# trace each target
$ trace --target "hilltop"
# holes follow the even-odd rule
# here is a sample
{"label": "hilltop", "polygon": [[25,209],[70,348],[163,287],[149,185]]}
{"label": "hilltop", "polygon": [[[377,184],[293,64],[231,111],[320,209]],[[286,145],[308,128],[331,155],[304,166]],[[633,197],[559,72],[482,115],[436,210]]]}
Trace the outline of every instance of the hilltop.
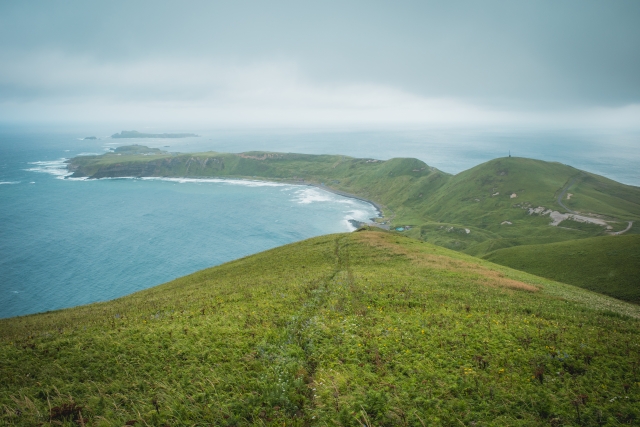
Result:
{"label": "hilltop", "polygon": [[[588,238],[599,237],[605,240],[616,234],[639,234],[640,227],[632,224],[640,220],[640,188],[619,183],[606,178],[562,164],[522,158],[501,158],[492,160],[455,175],[447,174],[417,159],[397,158],[384,161],[336,155],[314,155],[264,152],[228,153],[170,153],[161,151],[137,153],[126,147],[120,147],[124,151],[95,156],[76,157],[68,163],[74,177],[100,178],[105,177],[226,177],[258,179],[316,185],[329,190],[374,201],[384,214],[382,222],[412,237],[479,257],[505,248],[573,241],[576,247],[590,244]],[[637,284],[631,279],[640,276],[640,263],[634,263],[607,282],[607,286],[633,288],[626,291],[607,292],[626,299],[637,292]],[[582,286],[584,276],[575,269],[565,269],[562,280]],[[561,269],[562,259],[546,257],[546,271]],[[614,269],[589,256],[581,257],[581,262],[601,266],[608,271]],[[517,264],[525,271],[540,272],[527,262]]]}
{"label": "hilltop", "polygon": [[2,423],[11,425],[115,425],[341,425],[632,425],[640,419],[639,307],[584,290],[537,277],[390,232],[364,230],[353,233],[322,236],[278,248],[189,275],[166,284],[113,301],[0,321],[0,399]]}

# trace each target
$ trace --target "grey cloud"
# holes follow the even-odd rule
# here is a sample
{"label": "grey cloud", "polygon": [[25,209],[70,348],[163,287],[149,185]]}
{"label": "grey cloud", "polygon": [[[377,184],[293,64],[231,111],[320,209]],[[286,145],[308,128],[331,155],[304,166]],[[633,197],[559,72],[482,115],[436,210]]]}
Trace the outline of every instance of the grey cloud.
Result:
{"label": "grey cloud", "polygon": [[[274,79],[281,90],[282,63],[295,69],[295,78],[306,80],[300,87],[385,87],[419,98],[454,98],[469,103],[505,109],[537,110],[543,108],[609,108],[640,103],[640,1],[547,0],[532,2],[496,1],[318,2],[280,1],[188,2],[114,1],[101,3],[76,1],[0,2],[0,82],[0,96],[13,101],[58,97],[93,97],[144,101],[156,99],[166,101],[239,99],[243,96],[256,102],[259,97],[246,91],[268,92]],[[225,74],[234,69],[266,72],[237,80]],[[275,63],[278,76],[270,75],[263,64]],[[162,69],[145,68],[159,63]]]}

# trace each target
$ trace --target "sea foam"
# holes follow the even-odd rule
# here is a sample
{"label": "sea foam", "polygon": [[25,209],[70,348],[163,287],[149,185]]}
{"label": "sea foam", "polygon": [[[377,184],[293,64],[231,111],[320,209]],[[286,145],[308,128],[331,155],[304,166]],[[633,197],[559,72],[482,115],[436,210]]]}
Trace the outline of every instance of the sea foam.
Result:
{"label": "sea foam", "polygon": [[160,177],[141,177],[140,180],[156,180],[174,182],[183,184],[184,183],[220,183],[232,185],[238,185],[250,187],[291,187],[291,184],[285,184],[272,182],[253,180],[228,179],[222,178],[182,178]]}
{"label": "sea foam", "polygon": [[47,173],[55,176],[59,179],[63,179],[66,177],[71,175],[73,173],[68,171],[66,161],[69,159],[65,158],[59,158],[61,159],[50,161],[46,161],[28,162],[35,167],[25,169],[26,171],[43,173]]}

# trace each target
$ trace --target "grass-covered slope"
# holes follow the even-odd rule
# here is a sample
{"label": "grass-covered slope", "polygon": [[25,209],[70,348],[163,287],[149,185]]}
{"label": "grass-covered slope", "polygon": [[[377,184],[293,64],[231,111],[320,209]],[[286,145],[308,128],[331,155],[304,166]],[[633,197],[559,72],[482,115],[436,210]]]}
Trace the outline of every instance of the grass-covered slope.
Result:
{"label": "grass-covered slope", "polygon": [[423,222],[421,213],[417,210],[416,200],[426,200],[449,179],[449,175],[429,166],[417,159],[400,158],[383,161],[371,159],[361,159],[337,155],[313,155],[286,153],[250,152],[237,154],[227,153],[215,153],[171,154],[166,152],[142,154],[131,152],[131,147],[121,147],[124,151],[95,156],[76,157],[69,162],[69,169],[74,172],[74,177],[104,178],[108,177],[224,177],[254,178],[321,185],[334,190],[352,193],[382,205],[388,215],[395,217],[402,216],[404,221]]}
{"label": "grass-covered slope", "polygon": [[520,246],[497,250],[483,257],[493,262],[540,276],[578,286],[618,298],[640,304],[640,235],[621,235],[590,238],[581,240],[539,245]]}
{"label": "grass-covered slope", "polygon": [[[334,155],[312,155],[268,152],[171,154],[166,152],[136,153],[140,146],[118,148],[123,151],[97,156],[76,157],[68,164],[75,177],[157,176],[226,177],[256,178],[323,185],[328,188],[352,193],[380,204],[395,225],[412,225],[411,236],[474,255],[481,255],[503,247],[571,240],[597,236],[625,229],[629,221],[640,221],[640,188],[626,185],[561,164],[521,158],[500,158],[482,164],[453,176],[446,174],[416,159],[400,158],[382,161]],[[550,215],[531,214],[529,209],[540,207],[561,213],[573,213],[605,221],[612,228],[566,219],[557,227],[550,227]]]}
{"label": "grass-covered slope", "polygon": [[[504,248],[569,241],[575,241],[576,251],[582,244],[588,252],[590,242],[582,240],[625,230],[631,221],[637,222],[625,234],[637,234],[640,230],[640,188],[626,185],[558,163],[522,158],[500,158],[482,164],[453,176],[435,169],[416,159],[400,158],[383,161],[334,155],[312,155],[268,152],[171,154],[137,145],[119,148],[105,155],[76,157],[68,164],[75,176],[93,177],[142,176],[240,177],[313,184],[363,197],[380,205],[388,222],[395,226],[411,226],[405,233],[409,236],[475,256],[481,256]],[[621,271],[607,280],[607,288],[619,289],[610,295],[634,295],[638,267],[620,270],[613,258],[600,258],[599,270]],[[576,268],[565,269],[561,280],[571,283],[581,283],[588,268],[582,268],[586,258],[577,261]],[[601,224],[582,222],[569,218],[552,227],[550,213],[578,215]],[[540,260],[536,271],[558,271],[564,267],[555,257],[544,257],[545,265]]]}
{"label": "grass-covered slope", "polygon": [[7,425],[188,425],[357,426],[430,425],[630,425],[640,423],[640,308],[574,287],[552,282],[409,238],[383,232],[363,232],[324,236],[285,246],[196,273],[114,301],[43,314],[0,320],[0,423]]}
{"label": "grass-covered slope", "polygon": [[[503,247],[545,243],[593,237],[626,228],[627,222],[640,220],[640,188],[626,185],[561,164],[521,158],[500,158],[482,164],[452,177],[425,206],[423,211],[426,217],[445,224],[442,228],[426,223],[421,230],[421,238],[474,255],[481,255]],[[550,226],[550,215],[530,214],[529,209],[538,207],[562,213],[572,211],[586,216],[610,221],[611,231],[600,225],[576,222],[567,218],[555,227]],[[472,233],[465,233],[464,228],[470,229]],[[636,226],[629,232],[637,232]]]}

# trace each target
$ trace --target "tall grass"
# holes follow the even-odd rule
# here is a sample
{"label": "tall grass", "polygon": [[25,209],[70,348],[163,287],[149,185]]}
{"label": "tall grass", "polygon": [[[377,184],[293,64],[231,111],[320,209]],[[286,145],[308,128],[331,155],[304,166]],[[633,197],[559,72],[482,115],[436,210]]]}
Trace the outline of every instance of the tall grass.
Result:
{"label": "tall grass", "polygon": [[633,425],[640,422],[639,307],[498,266],[408,238],[386,233],[366,231],[315,238],[251,256],[110,302],[0,321],[0,422],[7,425],[93,425],[97,426],[148,425],[354,425]]}

